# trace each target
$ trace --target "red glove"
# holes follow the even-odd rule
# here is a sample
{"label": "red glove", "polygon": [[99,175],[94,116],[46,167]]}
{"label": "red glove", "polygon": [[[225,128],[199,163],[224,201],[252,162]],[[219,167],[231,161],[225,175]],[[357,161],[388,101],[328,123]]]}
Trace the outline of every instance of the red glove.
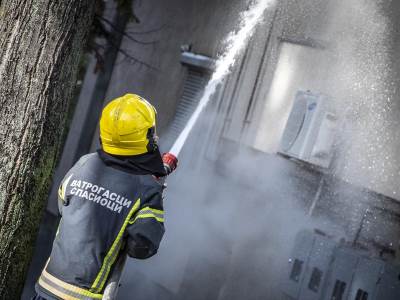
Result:
{"label": "red glove", "polygon": [[170,153],[164,153],[162,156],[162,158],[167,175],[171,174],[177,167],[178,163],[178,160],[176,156]]}

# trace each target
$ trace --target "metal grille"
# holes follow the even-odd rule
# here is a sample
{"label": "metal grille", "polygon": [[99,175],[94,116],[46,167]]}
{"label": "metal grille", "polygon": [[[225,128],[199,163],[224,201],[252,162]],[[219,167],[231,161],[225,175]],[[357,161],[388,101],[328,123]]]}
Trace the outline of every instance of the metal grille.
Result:
{"label": "metal grille", "polygon": [[161,146],[165,152],[168,149],[172,146],[174,142],[182,131],[196,108],[198,104],[209,78],[208,74],[189,68],[187,76],[184,85],[183,92],[176,111],[175,116],[171,124],[166,133],[163,137]]}

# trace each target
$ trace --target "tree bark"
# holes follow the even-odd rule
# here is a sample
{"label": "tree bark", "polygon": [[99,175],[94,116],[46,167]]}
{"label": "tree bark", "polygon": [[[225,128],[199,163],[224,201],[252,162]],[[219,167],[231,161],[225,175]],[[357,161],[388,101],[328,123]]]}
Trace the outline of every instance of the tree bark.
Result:
{"label": "tree bark", "polygon": [[74,88],[79,58],[93,19],[95,0],[70,0],[66,1],[48,0],[0,0],[0,7],[0,299],[19,299],[27,270],[33,251],[34,244],[48,191],[54,166],[58,155],[68,105]]}

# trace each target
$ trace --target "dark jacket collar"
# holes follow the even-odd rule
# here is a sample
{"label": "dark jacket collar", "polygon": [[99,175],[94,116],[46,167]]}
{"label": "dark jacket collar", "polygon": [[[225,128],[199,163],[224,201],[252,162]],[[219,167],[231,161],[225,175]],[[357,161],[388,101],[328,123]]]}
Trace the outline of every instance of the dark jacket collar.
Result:
{"label": "dark jacket collar", "polygon": [[162,177],[166,176],[166,174],[161,155],[158,149],[151,153],[147,153],[139,155],[131,156],[122,156],[112,155],[105,152],[101,149],[98,149],[97,152],[102,161],[107,165],[120,170],[130,173],[140,175],[153,175],[157,177]]}

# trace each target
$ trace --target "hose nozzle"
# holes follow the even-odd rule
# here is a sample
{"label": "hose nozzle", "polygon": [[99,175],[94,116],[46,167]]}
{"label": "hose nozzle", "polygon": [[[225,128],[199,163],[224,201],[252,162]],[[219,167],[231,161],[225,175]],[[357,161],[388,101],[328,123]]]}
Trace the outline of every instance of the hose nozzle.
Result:
{"label": "hose nozzle", "polygon": [[165,170],[166,170],[166,174],[169,175],[176,169],[178,164],[178,160],[176,156],[171,153],[164,153],[162,156],[162,158]]}

